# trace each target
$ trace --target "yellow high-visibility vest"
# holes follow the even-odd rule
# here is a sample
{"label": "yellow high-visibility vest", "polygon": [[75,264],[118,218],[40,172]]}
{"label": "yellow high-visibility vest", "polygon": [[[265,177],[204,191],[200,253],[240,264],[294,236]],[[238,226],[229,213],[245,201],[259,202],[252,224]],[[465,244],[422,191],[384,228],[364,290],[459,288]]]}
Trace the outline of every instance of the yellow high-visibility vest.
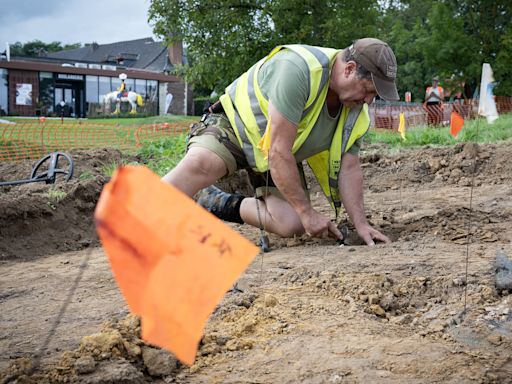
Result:
{"label": "yellow high-visibility vest", "polygon": [[[270,122],[268,116],[268,100],[263,96],[258,81],[258,74],[262,65],[279,51],[285,49],[290,49],[299,55],[307,63],[310,74],[310,93],[297,128],[297,135],[292,147],[292,153],[296,153],[306,140],[314,126],[324,105],[329,87],[329,80],[332,67],[340,50],[303,45],[285,45],[276,47],[270,54],[256,63],[245,73],[227,87],[225,93],[220,97],[220,101],[247,159],[248,163],[252,169],[258,172],[264,172],[268,170],[269,166],[265,151],[260,144],[269,142],[269,136],[262,140],[266,132],[270,132]],[[324,151],[309,158],[307,160],[329,201],[338,215],[341,202],[338,187],[338,176],[341,165],[341,155],[347,152],[357,139],[363,136],[369,128],[369,121],[368,107],[365,103],[364,106],[350,109],[343,107],[329,150]]]}

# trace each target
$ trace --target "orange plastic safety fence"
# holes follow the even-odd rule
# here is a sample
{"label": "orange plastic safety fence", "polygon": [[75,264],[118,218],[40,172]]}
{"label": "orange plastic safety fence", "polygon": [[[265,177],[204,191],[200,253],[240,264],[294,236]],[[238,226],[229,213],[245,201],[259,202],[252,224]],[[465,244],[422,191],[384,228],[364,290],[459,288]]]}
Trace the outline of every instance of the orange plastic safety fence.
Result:
{"label": "orange plastic safety fence", "polygon": [[188,127],[182,123],[161,123],[159,124],[143,125],[139,127],[135,133],[136,142],[138,146],[144,141],[151,140],[158,138],[170,136],[175,136],[183,133],[188,131]]}
{"label": "orange plastic safety fence", "polygon": [[[475,99],[471,99],[458,102],[448,102],[441,104],[435,104],[431,105],[423,104],[379,105],[377,104],[371,105],[369,109],[372,127],[380,129],[398,130],[400,113],[404,113],[406,127],[425,126],[448,126],[450,123],[450,116],[452,111],[456,112],[466,120],[474,119],[478,117],[478,108],[479,100]],[[512,97],[495,97],[498,114],[508,113],[512,111]]]}
{"label": "orange plastic safety fence", "polygon": [[185,124],[169,123],[145,125],[122,126],[111,124],[99,124],[88,122],[77,123],[55,120],[47,120],[43,122],[18,122],[11,124],[0,124],[0,161],[17,161],[27,159],[37,159],[52,151],[67,151],[73,149],[83,149],[103,147],[111,147],[129,151],[135,151],[143,141],[157,139],[162,137],[180,134],[187,129]]}

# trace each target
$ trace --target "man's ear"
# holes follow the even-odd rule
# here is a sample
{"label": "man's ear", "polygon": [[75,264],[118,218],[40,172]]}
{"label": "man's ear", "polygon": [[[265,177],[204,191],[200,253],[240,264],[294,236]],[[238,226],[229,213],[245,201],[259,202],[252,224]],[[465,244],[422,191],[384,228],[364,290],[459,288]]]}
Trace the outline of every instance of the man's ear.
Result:
{"label": "man's ear", "polygon": [[352,60],[345,63],[344,71],[343,73],[345,77],[348,77],[351,73],[355,72],[357,68],[357,65],[354,60],[353,62]]}

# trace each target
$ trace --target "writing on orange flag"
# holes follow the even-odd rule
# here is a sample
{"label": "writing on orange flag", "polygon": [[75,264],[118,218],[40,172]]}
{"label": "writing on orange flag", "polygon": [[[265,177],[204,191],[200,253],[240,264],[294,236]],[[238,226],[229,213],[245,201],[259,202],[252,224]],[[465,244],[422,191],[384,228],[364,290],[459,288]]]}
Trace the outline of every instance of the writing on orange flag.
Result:
{"label": "writing on orange flag", "polygon": [[193,364],[206,321],[218,303],[259,251],[256,246],[199,206],[190,198],[172,186],[162,182],[158,176],[143,166],[126,166],[118,169],[111,180],[103,189],[95,213],[97,230],[106,253],[109,259],[114,276],[130,310],[141,317],[142,338],[152,344],[169,350],[185,364]]}
{"label": "writing on orange flag", "polygon": [[462,116],[459,116],[461,115],[454,111],[452,113],[451,111],[450,126],[450,134],[454,137],[456,137],[462,128],[464,124],[464,120]]}

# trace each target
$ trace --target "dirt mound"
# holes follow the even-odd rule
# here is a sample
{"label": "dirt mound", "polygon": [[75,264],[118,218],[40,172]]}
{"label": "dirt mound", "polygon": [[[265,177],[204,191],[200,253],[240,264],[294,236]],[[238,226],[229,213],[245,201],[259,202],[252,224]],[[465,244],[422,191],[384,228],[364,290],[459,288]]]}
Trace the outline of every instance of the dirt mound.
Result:
{"label": "dirt mound", "polygon": [[380,146],[371,147],[361,158],[362,165],[365,170],[365,179],[370,180],[369,189],[375,192],[380,192],[390,188],[395,190],[411,184],[419,186],[426,183],[443,184],[456,184],[462,186],[470,186],[474,174],[476,186],[480,185],[484,182],[488,184],[499,184],[505,182],[512,182],[512,164],[509,160],[510,154],[510,144],[505,143],[499,144],[488,144],[484,145],[471,143],[461,143],[451,147],[426,147],[419,149],[405,150],[390,156],[382,155]]}
{"label": "dirt mound", "polygon": [[[75,164],[74,177],[68,182],[59,182],[53,185],[40,182],[13,186],[0,187],[0,260],[17,258],[26,259],[66,251],[81,249],[85,247],[98,245],[98,241],[93,223],[93,213],[102,188],[109,178],[108,174],[112,172],[117,165],[134,161],[134,157],[123,155],[120,151],[112,149],[70,152]],[[29,179],[34,162],[26,161],[18,163],[1,163],[0,168],[1,178],[5,181]]]}
{"label": "dirt mound", "polygon": [[2,382],[9,382],[16,379],[18,383],[60,383],[71,382],[95,384],[104,383],[146,383],[162,377],[172,378],[179,371],[181,364],[169,353],[145,344],[140,337],[140,322],[137,317],[131,315],[121,320],[104,323],[100,332],[95,334],[83,337],[78,349],[64,352],[56,364],[40,368],[38,359],[20,358],[11,363],[1,374]]}

